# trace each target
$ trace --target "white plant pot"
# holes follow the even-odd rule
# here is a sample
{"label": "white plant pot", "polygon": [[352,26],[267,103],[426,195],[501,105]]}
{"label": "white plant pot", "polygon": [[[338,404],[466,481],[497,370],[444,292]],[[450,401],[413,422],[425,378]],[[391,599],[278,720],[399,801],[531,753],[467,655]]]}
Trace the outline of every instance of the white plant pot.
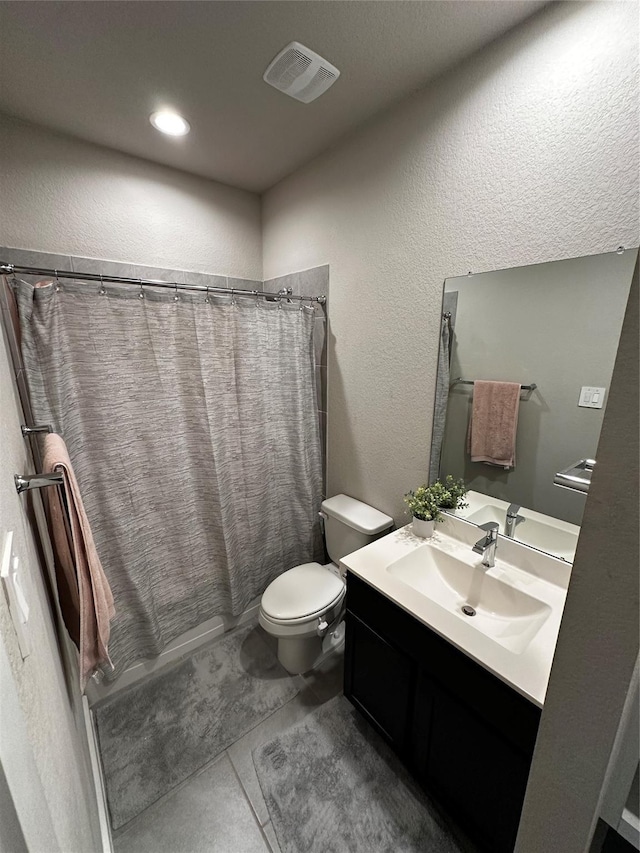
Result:
{"label": "white plant pot", "polygon": [[414,535],[423,538],[431,538],[433,535],[435,527],[435,520],[424,520],[413,517],[412,528]]}

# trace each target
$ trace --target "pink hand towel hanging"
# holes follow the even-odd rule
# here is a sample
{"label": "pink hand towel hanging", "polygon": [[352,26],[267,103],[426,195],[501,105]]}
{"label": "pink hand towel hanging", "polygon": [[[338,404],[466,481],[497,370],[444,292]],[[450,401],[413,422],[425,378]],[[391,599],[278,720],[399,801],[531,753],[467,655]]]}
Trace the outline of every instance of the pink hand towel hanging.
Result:
{"label": "pink hand towel hanging", "polygon": [[58,585],[62,612],[69,634],[78,646],[81,689],[85,687],[87,680],[100,664],[111,665],[108,650],[110,623],[115,614],[112,592],[100,562],[66,445],[59,435],[53,433],[45,436],[43,466],[45,473],[62,471],[64,479],[64,490],[70,529],[66,523],[64,511],[58,489],[46,490],[49,520],[58,566]]}
{"label": "pink hand towel hanging", "polygon": [[467,450],[473,462],[480,462],[509,469],[515,467],[516,436],[521,388],[520,383],[476,380],[474,386],[472,411],[467,436]]}

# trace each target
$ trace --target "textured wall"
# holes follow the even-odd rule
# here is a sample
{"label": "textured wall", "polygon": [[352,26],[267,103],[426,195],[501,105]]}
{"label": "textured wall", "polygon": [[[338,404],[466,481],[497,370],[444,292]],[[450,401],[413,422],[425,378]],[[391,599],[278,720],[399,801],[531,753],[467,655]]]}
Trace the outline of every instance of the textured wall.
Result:
{"label": "textured wall", "polygon": [[260,201],[257,195],[193,176],[0,116],[0,241],[2,245],[69,255],[101,258],[156,267],[185,269],[251,279],[262,279]]}
{"label": "textured wall", "polygon": [[331,306],[329,344],[328,493],[342,491],[369,502],[404,522],[402,493],[427,478],[442,282],[448,276],[596,253],[638,244],[638,121],[637,104],[638,22],[635,4],[553,4],[460,68],[385,114],[269,191],[263,203],[264,277],[268,278],[296,269],[331,264]]}
{"label": "textured wall", "polygon": [[[21,432],[16,388],[2,334],[0,337],[0,509],[0,539],[7,530],[14,531],[14,548],[21,562],[25,593],[30,609],[28,628],[32,648],[29,656],[23,662],[4,594],[0,594],[0,640],[7,654],[25,720],[29,740],[46,805],[34,793],[30,801],[30,820],[44,827],[53,827],[56,838],[49,839],[46,851],[59,849],[65,853],[89,853],[100,848],[95,823],[95,803],[82,744],[82,735],[69,702],[32,529],[25,513],[26,497],[17,495],[13,481],[13,474],[31,471],[31,464]],[[16,738],[19,730],[17,721],[3,718],[0,738]],[[23,808],[27,805],[23,799],[15,807]],[[26,775],[30,769],[25,765],[23,771]],[[35,853],[46,853],[44,847]]]}

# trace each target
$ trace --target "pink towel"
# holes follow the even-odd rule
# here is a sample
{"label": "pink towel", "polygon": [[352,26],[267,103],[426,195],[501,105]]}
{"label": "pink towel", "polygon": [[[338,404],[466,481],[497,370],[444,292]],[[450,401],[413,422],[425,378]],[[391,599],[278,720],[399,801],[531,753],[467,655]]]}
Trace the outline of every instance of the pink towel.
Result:
{"label": "pink towel", "polygon": [[61,608],[67,629],[79,649],[79,661],[81,688],[85,687],[87,680],[99,665],[105,663],[111,665],[108,650],[111,620],[115,614],[111,590],[101,565],[65,443],[59,435],[53,433],[45,436],[43,468],[45,473],[63,472],[66,506],[70,525],[69,529],[58,489],[52,488],[45,490],[48,505],[50,525],[57,558],[57,573]]}
{"label": "pink towel", "polygon": [[521,387],[519,383],[476,380],[474,384],[473,403],[467,437],[467,449],[473,462],[482,462],[492,465],[508,468],[515,467],[516,435]]}

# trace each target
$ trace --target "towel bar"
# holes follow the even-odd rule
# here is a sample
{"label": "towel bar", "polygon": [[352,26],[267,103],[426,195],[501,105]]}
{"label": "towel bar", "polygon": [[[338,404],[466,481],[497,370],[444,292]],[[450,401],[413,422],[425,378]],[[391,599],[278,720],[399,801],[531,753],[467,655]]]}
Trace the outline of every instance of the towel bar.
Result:
{"label": "towel bar", "polygon": [[[476,380],[467,380],[460,377],[453,380],[450,385],[450,388],[457,384],[474,385]],[[521,385],[521,390],[526,391],[534,391],[538,387],[536,383],[530,383],[532,384]]]}
{"label": "towel bar", "polygon": [[52,424],[45,424],[47,425],[42,425],[31,427],[25,425],[21,425],[21,430],[23,437],[27,437],[34,434],[45,433],[50,433],[54,432]]}
{"label": "towel bar", "polygon": [[23,475],[14,475],[15,486],[18,494],[31,489],[54,485],[62,485],[64,482],[63,474],[60,472],[45,474]]}

